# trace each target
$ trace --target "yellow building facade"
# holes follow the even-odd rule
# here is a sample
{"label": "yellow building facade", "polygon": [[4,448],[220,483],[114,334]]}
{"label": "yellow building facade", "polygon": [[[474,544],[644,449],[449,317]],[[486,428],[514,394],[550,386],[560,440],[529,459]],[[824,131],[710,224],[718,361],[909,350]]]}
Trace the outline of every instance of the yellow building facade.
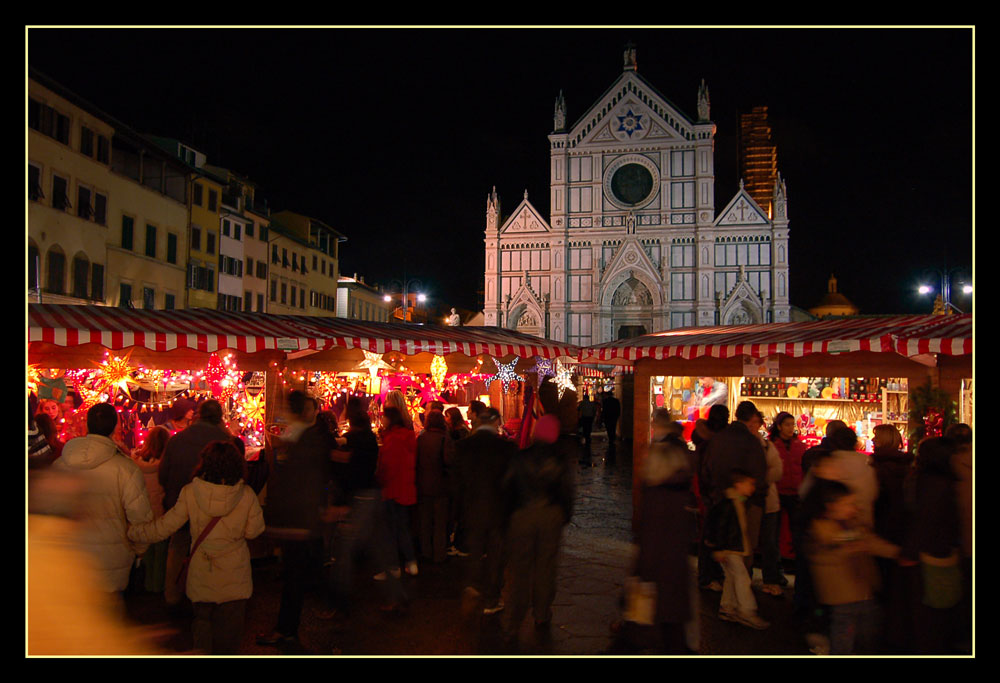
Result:
{"label": "yellow building facade", "polygon": [[57,83],[31,69],[28,86],[28,229],[27,242],[29,300],[68,303],[92,303],[162,309],[185,307],[185,273],[187,262],[187,214],[188,170],[148,140]]}
{"label": "yellow building facade", "polygon": [[[320,220],[290,211],[272,213],[269,244],[270,282],[269,302],[280,308],[268,308],[269,312],[286,312],[279,307],[293,304],[292,294],[295,293],[294,309],[297,314],[327,316],[334,316],[336,312],[339,271],[339,243],[346,240],[345,236]],[[283,297],[288,304],[282,303]]]}

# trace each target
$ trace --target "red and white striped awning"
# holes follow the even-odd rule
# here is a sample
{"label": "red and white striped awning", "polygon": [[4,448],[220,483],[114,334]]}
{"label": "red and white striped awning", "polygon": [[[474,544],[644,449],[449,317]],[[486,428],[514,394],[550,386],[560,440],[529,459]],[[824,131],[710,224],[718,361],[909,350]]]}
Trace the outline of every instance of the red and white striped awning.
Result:
{"label": "red and white striped awning", "polygon": [[112,350],[140,347],[155,351],[182,349],[210,352],[231,348],[246,353],[277,349],[288,351],[354,348],[380,353],[395,352],[411,355],[420,353],[507,356],[556,358],[565,357],[576,359],[580,351],[578,346],[547,340],[505,329],[486,327],[454,327],[357,321],[340,318],[226,312],[209,309],[162,310],[152,311],[108,307],[49,304],[28,304],[28,342],[44,342],[63,347],[97,344]]}
{"label": "red and white striped awning", "polygon": [[796,357],[819,353],[839,353],[859,351],[894,352],[909,357],[930,354],[963,355],[972,354],[972,314],[952,315],[877,316],[854,318],[823,319],[816,321],[676,329],[585,348],[580,355],[580,362],[608,362],[626,364],[645,358],[663,359],[673,357],[689,359],[706,356],[721,358],[740,356],[765,357],[780,354]]}

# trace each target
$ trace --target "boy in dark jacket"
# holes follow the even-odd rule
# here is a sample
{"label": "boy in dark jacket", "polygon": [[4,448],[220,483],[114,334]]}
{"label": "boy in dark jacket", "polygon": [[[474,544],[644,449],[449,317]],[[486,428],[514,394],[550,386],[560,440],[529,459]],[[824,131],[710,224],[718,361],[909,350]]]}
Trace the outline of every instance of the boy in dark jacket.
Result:
{"label": "boy in dark jacket", "polygon": [[720,619],[735,622],[760,630],[768,628],[770,624],[757,615],[757,604],[751,588],[751,580],[744,560],[752,551],[747,532],[746,500],[755,493],[756,481],[754,475],[744,470],[733,469],[730,476],[731,485],[725,492],[725,497],[710,509],[706,522],[705,543],[712,551],[712,557],[722,565],[725,577],[719,615]]}

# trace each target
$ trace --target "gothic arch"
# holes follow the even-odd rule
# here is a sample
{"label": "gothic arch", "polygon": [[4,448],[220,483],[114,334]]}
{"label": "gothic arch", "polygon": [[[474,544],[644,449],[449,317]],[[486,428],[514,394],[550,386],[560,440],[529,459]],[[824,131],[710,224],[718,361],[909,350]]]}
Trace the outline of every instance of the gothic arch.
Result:
{"label": "gothic arch", "polygon": [[659,307],[663,305],[662,294],[659,284],[644,270],[636,269],[623,269],[601,284],[600,304],[605,307],[612,307],[615,294],[623,283],[631,279],[636,280],[643,285],[650,295],[652,307]]}

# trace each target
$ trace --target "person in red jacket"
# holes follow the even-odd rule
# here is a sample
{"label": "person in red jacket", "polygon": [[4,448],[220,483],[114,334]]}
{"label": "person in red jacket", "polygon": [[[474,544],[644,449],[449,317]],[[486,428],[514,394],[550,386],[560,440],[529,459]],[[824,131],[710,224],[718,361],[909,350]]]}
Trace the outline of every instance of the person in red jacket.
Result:
{"label": "person in red jacket", "polygon": [[[768,436],[780,455],[782,463],[782,476],[776,483],[782,514],[787,515],[790,531],[797,520],[801,504],[798,491],[803,479],[802,458],[808,448],[797,436],[795,418],[789,412],[780,412],[773,421]],[[775,531],[779,536],[774,542],[780,545],[780,533],[781,525],[780,520]]]}
{"label": "person in red jacket", "polygon": [[[418,570],[414,545],[410,529],[410,512],[417,501],[416,478],[416,437],[414,431],[406,426],[401,411],[391,406],[384,409],[381,437],[382,442],[376,474],[377,479],[382,488],[382,497],[385,502],[390,534],[395,543],[396,553],[396,565],[385,568],[396,576],[400,574],[398,559],[402,555],[408,575],[416,575]],[[383,572],[375,577],[379,580],[386,578]]]}

